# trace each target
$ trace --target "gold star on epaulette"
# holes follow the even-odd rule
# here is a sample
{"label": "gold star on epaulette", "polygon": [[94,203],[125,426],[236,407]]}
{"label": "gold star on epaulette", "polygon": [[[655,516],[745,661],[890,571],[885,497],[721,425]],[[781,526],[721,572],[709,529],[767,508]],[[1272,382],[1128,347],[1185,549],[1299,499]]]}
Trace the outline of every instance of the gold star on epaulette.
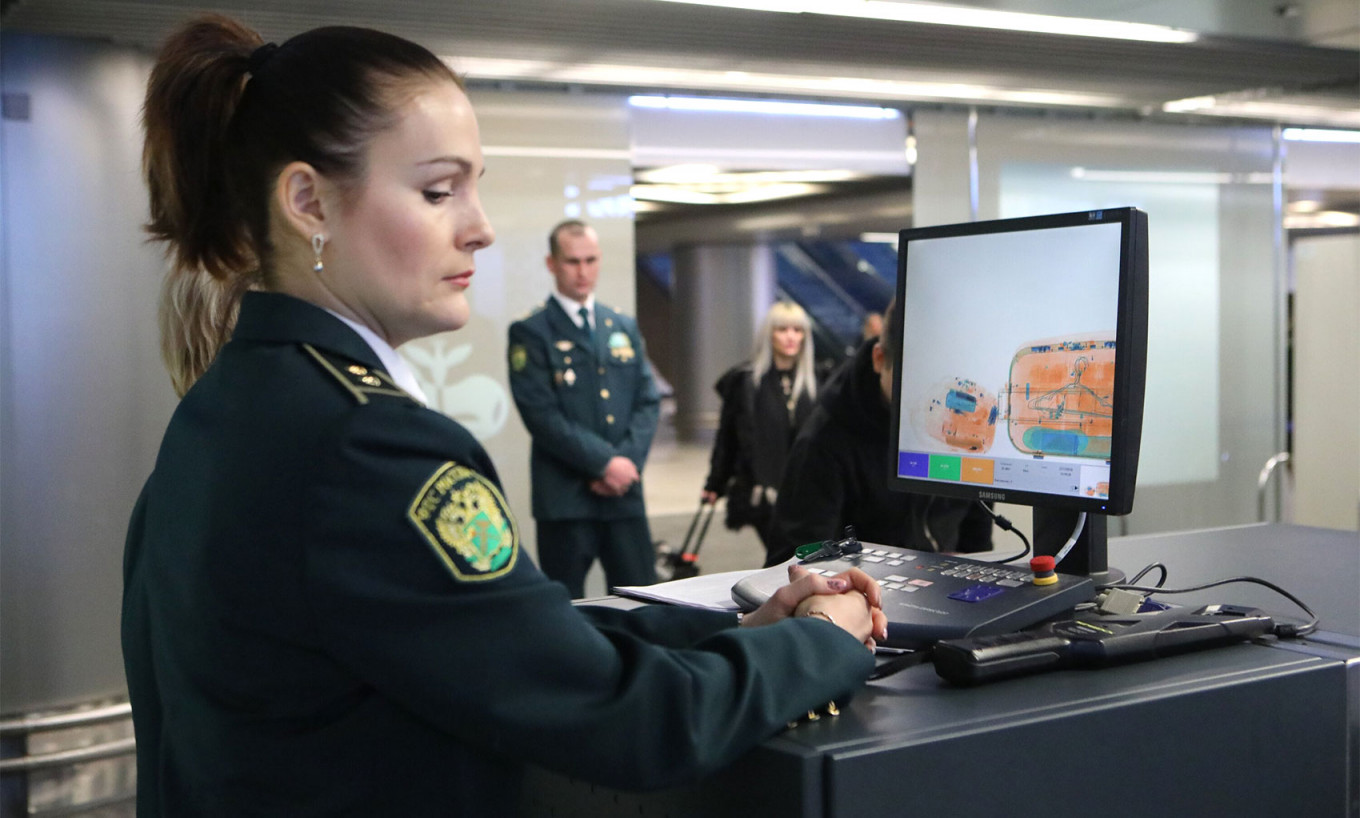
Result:
{"label": "gold star on epaulette", "polygon": [[386,372],[354,361],[348,358],[325,351],[321,351],[309,344],[301,345],[323,369],[341,383],[360,405],[367,404],[372,396],[383,396],[398,397],[414,401],[414,398],[398,386]]}

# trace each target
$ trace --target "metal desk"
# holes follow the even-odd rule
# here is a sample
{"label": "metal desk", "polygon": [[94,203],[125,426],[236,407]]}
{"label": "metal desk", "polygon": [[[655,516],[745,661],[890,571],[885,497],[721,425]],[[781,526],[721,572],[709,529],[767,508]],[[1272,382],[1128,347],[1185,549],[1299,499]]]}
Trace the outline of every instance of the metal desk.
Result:
{"label": "metal desk", "polygon": [[[835,718],[805,724],[769,740],[728,769],[685,788],[642,794],[616,792],[535,770],[526,791],[525,814],[562,816],[653,815],[690,816],[1059,816],[1355,816],[1360,813],[1360,534],[1282,525],[1260,525],[1110,540],[1110,563],[1132,573],[1157,560],[1170,568],[1169,588],[1245,574],[1265,578],[1300,596],[1324,618],[1316,638],[1277,646],[1245,644],[1106,670],[1056,672],[969,689],[951,688],[926,665],[871,684]],[[1257,605],[1282,616],[1294,616],[1293,605],[1264,588],[1239,584],[1170,599],[1187,604],[1215,601]]]}

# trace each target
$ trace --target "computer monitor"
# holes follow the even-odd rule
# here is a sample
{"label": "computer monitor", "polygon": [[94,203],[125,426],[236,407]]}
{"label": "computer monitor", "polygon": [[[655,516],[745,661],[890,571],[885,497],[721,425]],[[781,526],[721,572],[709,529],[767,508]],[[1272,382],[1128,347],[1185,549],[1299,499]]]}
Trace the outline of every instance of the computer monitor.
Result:
{"label": "computer monitor", "polygon": [[1034,506],[1034,551],[1051,555],[1066,541],[1082,511],[1088,513],[1084,537],[1059,570],[1110,580],[1105,547],[1106,515],[1127,514],[1132,508],[1139,452],[1146,369],[1148,270],[1146,214],[1132,207],[908,229],[900,231],[895,332],[900,333],[901,348],[894,374],[891,485],[901,491]]}

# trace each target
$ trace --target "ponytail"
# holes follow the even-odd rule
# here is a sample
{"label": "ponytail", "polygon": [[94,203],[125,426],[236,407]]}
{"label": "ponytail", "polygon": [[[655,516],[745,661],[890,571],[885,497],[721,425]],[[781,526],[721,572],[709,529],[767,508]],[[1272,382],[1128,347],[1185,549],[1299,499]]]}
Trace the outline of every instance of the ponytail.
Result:
{"label": "ponytail", "polygon": [[235,325],[242,295],[249,286],[247,279],[236,277],[215,277],[200,269],[172,269],[163,282],[158,318],[161,341],[161,354],[170,376],[175,393],[182,397],[192,385],[207,369],[221,347],[229,338]]}
{"label": "ponytail", "polygon": [[250,54],[263,42],[258,34],[227,18],[209,14],[183,27],[166,41],[150,76],[143,113],[144,133],[143,170],[149,192],[150,218],[146,228],[153,239],[167,242],[171,265],[162,289],[159,314],[162,354],[177,394],[182,395],[206,369],[233,329],[241,295],[258,275],[258,261],[225,167],[229,167],[230,126],[247,82]]}

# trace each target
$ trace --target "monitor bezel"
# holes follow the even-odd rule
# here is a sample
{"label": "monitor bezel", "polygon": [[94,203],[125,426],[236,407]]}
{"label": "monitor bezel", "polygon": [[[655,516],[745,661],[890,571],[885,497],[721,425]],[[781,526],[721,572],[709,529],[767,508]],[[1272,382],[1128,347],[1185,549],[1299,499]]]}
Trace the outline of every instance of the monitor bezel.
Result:
{"label": "monitor bezel", "polygon": [[[1028,231],[1118,223],[1121,227],[1121,237],[1116,328],[1114,406],[1124,408],[1112,421],[1109,494],[1103,498],[995,488],[978,484],[943,482],[903,476],[898,473],[899,440],[902,417],[902,372],[908,362],[899,359],[894,369],[891,402],[891,441],[888,470],[891,488],[898,491],[1121,516],[1132,510],[1140,448],[1146,376],[1146,353],[1148,308],[1147,215],[1133,206],[1116,208],[903,229],[899,233],[896,308],[900,317],[908,285],[906,269],[911,243],[917,240]],[[905,360],[905,328],[899,319],[897,326]]]}

